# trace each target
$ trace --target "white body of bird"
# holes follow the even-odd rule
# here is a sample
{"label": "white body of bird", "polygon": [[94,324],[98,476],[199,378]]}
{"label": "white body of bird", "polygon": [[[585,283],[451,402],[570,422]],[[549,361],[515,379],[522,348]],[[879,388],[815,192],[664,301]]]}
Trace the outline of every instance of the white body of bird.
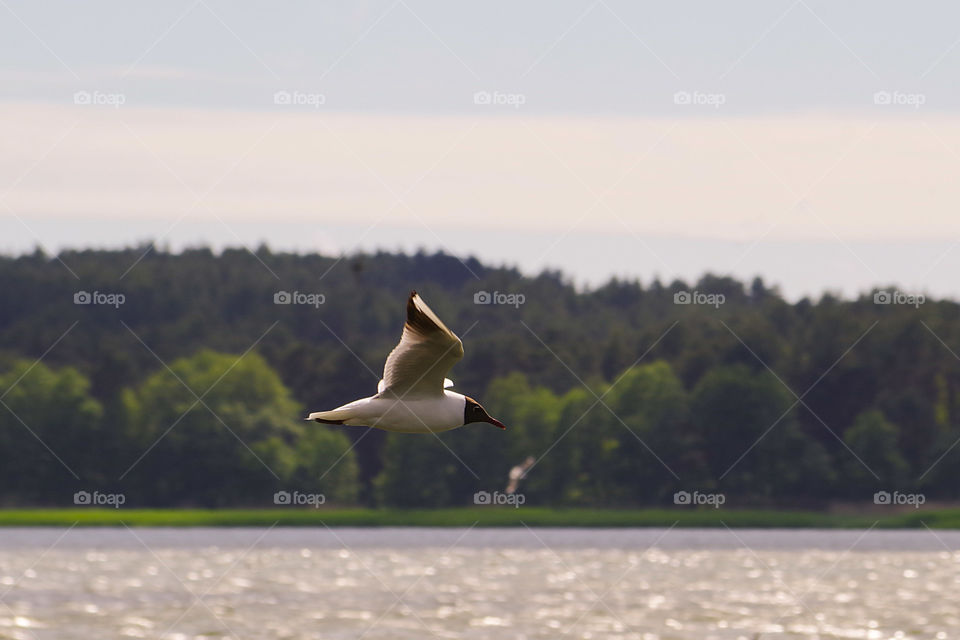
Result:
{"label": "white body of bird", "polygon": [[463,395],[445,390],[442,397],[436,396],[400,399],[393,397],[374,396],[357,400],[330,411],[316,412],[309,415],[308,420],[342,421],[344,425],[373,427],[388,431],[407,433],[417,433],[442,432],[462,426],[466,399]]}

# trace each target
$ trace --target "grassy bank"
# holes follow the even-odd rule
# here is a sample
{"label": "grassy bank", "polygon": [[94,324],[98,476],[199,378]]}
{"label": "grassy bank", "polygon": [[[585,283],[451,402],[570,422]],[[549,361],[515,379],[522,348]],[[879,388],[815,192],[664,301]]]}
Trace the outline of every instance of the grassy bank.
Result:
{"label": "grassy bank", "polygon": [[431,526],[524,526],[571,527],[653,527],[677,525],[683,527],[838,528],[866,528],[872,525],[883,528],[960,528],[960,509],[923,510],[895,513],[840,514],[800,511],[704,509],[642,509],[636,510],[479,507],[429,510],[347,509],[227,509],[217,510],[195,509],[0,509],[0,526],[149,526],[172,527],[207,526]]}

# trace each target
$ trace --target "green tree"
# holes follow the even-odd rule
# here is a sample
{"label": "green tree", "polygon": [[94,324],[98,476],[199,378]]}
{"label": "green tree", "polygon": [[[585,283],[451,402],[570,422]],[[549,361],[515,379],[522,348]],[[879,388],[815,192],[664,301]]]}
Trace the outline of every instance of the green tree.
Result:
{"label": "green tree", "polygon": [[[262,504],[296,474],[307,480],[322,462],[310,458],[312,439],[320,437],[309,433],[306,451],[300,459],[293,448],[304,432],[301,409],[277,375],[258,354],[250,353],[242,357],[205,350],[191,357],[179,359],[146,379],[139,387],[125,395],[124,404],[129,436],[143,453],[131,465],[127,476],[137,489],[138,498],[152,504],[195,505]],[[324,479],[328,485],[340,487],[355,480],[355,465],[337,465]],[[329,443],[334,447],[332,456],[349,448],[347,437],[330,434]]]}
{"label": "green tree", "polygon": [[743,364],[712,369],[697,385],[693,392],[691,404],[692,420],[702,439],[703,449],[712,479],[718,488],[741,500],[770,501],[824,496],[833,480],[829,459],[819,444],[803,434],[791,409],[792,397],[780,382],[769,373],[755,373]]}
{"label": "green tree", "polygon": [[705,477],[706,469],[702,459],[696,455],[699,450],[699,435],[694,431],[690,422],[688,393],[670,365],[663,360],[630,368],[621,375],[604,399],[616,417],[612,416],[606,422],[612,422],[618,441],[617,454],[598,462],[611,476],[613,485],[624,488],[623,502],[635,504],[662,503],[677,490],[679,480],[688,483]]}
{"label": "green tree", "polygon": [[431,507],[450,506],[453,494],[451,488],[459,472],[459,463],[438,438],[428,434],[389,433],[382,449],[383,468],[374,481],[375,493],[380,504],[396,507]]}
{"label": "green tree", "polygon": [[849,496],[862,498],[881,488],[899,489],[903,487],[908,475],[909,465],[898,450],[900,436],[898,427],[887,420],[883,413],[878,410],[869,410],[859,414],[853,424],[844,435],[844,441],[856,456],[846,462],[845,482]]}
{"label": "green tree", "polygon": [[[502,490],[508,482],[508,475],[511,468],[521,463],[529,456],[538,459],[546,453],[559,435],[558,429],[562,403],[560,398],[545,386],[531,387],[525,374],[515,373],[495,380],[490,384],[485,394],[487,408],[509,427],[504,438],[498,438],[496,443],[492,443],[489,434],[481,433],[482,439],[477,445],[500,454],[500,461],[495,464],[495,475],[489,479],[489,484],[481,488],[488,490]],[[520,489],[526,496],[529,504],[543,504],[557,500],[556,492],[552,482],[542,482],[550,466],[549,454],[529,472],[528,476],[520,485]]]}
{"label": "green tree", "polygon": [[357,500],[359,487],[357,461],[349,440],[340,427],[333,427],[312,423],[306,425],[301,436],[295,441],[296,453],[296,467],[290,475],[289,485],[303,491],[323,493],[329,502],[340,503],[353,503]]}
{"label": "green tree", "polygon": [[560,400],[560,411],[555,432],[548,450],[545,450],[536,466],[530,473],[527,485],[532,488],[540,487],[542,491],[548,491],[559,504],[588,504],[596,497],[597,487],[603,484],[603,470],[597,467],[600,457],[600,449],[611,441],[597,436],[596,427],[604,419],[600,412],[605,412],[590,392],[582,387],[577,387],[563,395]]}
{"label": "green tree", "polygon": [[38,503],[67,505],[78,488],[93,489],[101,487],[106,479],[98,451],[103,444],[101,431],[103,410],[100,404],[89,395],[90,382],[72,366],[54,370],[43,364],[17,360],[0,377],[0,392],[5,392],[0,409],[0,493],[4,502],[24,504]]}

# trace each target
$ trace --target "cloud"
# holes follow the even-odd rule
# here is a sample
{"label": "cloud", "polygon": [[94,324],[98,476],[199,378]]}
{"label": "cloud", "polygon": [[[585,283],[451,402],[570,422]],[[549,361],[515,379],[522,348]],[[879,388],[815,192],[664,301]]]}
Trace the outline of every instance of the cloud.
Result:
{"label": "cloud", "polygon": [[737,239],[766,238],[929,238],[957,232],[954,212],[960,189],[951,172],[958,159],[949,150],[960,148],[960,117],[930,116],[924,124],[889,115],[880,120],[804,115],[723,120],[707,119],[618,118],[614,119],[439,116],[435,117],[306,113],[277,108],[267,95],[263,112],[138,108],[127,103],[120,108],[10,104],[0,105],[0,135],[7,141],[0,172],[14,180],[4,201],[23,217],[55,215],[77,221],[77,237],[82,237],[85,216],[132,219],[146,216],[173,219],[185,213],[199,219],[377,222],[403,219],[436,225],[508,230],[533,229],[649,233]]}

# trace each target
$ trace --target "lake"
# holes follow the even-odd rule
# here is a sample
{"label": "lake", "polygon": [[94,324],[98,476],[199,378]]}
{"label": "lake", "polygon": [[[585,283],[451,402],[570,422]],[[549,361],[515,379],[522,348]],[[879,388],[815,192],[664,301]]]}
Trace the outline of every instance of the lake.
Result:
{"label": "lake", "polygon": [[668,640],[808,638],[957,638],[960,623],[960,532],[907,531],[666,529],[522,529],[353,528],[195,529],[0,529],[0,638],[22,640],[141,638],[180,640],[219,639],[465,639],[530,640],[539,638]]}

